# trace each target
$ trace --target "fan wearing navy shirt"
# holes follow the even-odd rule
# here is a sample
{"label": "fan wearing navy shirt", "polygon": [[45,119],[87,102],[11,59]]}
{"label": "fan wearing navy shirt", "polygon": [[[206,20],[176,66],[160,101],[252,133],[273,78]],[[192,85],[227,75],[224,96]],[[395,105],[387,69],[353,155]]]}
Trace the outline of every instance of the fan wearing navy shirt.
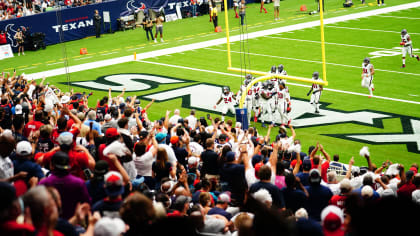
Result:
{"label": "fan wearing navy shirt", "polygon": [[265,189],[269,192],[272,197],[273,202],[273,206],[279,208],[284,208],[285,210],[285,203],[284,199],[283,194],[278,187],[271,183],[271,168],[267,165],[263,165],[258,172],[258,176],[260,180],[260,181],[251,185],[249,192],[254,193],[261,189]]}

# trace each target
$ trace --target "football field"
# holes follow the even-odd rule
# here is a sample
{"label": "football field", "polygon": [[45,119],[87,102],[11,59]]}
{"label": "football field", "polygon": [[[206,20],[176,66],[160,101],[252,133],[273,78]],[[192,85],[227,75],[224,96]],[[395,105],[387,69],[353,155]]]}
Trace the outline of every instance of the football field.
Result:
{"label": "football field", "polygon": [[[328,85],[322,93],[320,114],[314,114],[306,95],[310,88],[309,84],[291,81],[287,82],[292,100],[292,124],[296,127],[297,137],[302,142],[304,151],[319,141],[330,155],[339,154],[341,162],[346,162],[354,155],[356,165],[366,165],[366,161],[357,154],[362,146],[368,146],[373,160],[378,166],[387,159],[407,165],[420,160],[420,61],[407,57],[406,68],[402,68],[400,36],[401,29],[407,29],[413,41],[413,54],[420,54],[420,6],[380,13],[371,12],[416,1],[388,2],[386,6],[377,7],[375,1],[365,5],[355,2],[355,7],[347,9],[341,8],[342,1],[327,2],[326,19],[360,13],[368,15],[354,17],[349,20],[339,20],[325,24],[326,66]],[[152,99],[157,99],[149,114],[150,119],[160,119],[166,111],[181,108],[181,116],[187,116],[192,107],[198,110],[197,118],[208,114],[221,115],[213,106],[219,98],[222,86],[229,86],[233,92],[237,93],[245,75],[227,71],[227,50],[224,35],[208,32],[212,29],[207,15],[195,19],[188,19],[164,24],[168,32],[164,43],[133,42],[129,36],[137,34],[143,36],[141,29],[105,36],[99,42],[92,38],[67,43],[70,71],[70,85],[76,91],[94,92],[89,102],[93,107],[97,100],[107,95],[108,88],[112,87],[114,97],[125,87],[127,95],[140,97],[143,106]],[[230,18],[232,41],[231,50],[233,67],[250,69],[267,72],[274,65],[282,64],[289,75],[310,78],[314,71],[322,72],[320,30],[319,25],[300,27],[294,25],[319,21],[319,15],[304,14],[296,10],[301,3],[282,0],[281,21],[273,21],[271,15],[258,14],[258,4],[250,4],[247,10],[248,34],[241,35],[244,41],[236,40],[240,32],[236,18]],[[4,70],[16,67],[26,74],[38,75],[45,70],[52,75],[47,80],[64,90],[68,89],[66,75],[60,70],[63,60],[60,54],[60,45],[54,45],[45,51],[29,53],[27,58],[1,62]],[[367,89],[361,87],[361,65],[365,57],[369,57],[375,69],[374,81],[375,90],[371,99]],[[86,45],[90,54],[83,56],[77,55],[77,49]],[[260,123],[252,123],[263,134],[267,133]],[[220,24],[224,30],[224,17],[220,16]],[[314,6],[313,1],[305,1],[309,8]],[[271,134],[272,140],[277,133],[276,127]],[[271,14],[272,5],[266,5]],[[134,61],[134,51],[138,60]],[[176,32],[181,32],[177,37]]]}

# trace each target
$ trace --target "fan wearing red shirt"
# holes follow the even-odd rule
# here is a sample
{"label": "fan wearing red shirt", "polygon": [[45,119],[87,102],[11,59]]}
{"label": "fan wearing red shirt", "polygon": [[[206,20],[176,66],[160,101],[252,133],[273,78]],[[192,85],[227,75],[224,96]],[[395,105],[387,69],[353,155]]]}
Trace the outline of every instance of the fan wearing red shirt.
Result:
{"label": "fan wearing red shirt", "polygon": [[319,155],[316,155],[317,151],[320,150],[324,156],[326,160],[325,162],[321,164],[321,177],[324,182],[328,182],[327,179],[327,173],[331,159],[329,154],[325,151],[322,145],[322,144],[317,143],[317,145],[315,149],[311,152],[310,157],[312,164],[312,169],[318,169],[319,164],[320,166],[321,159]]}
{"label": "fan wearing red shirt", "polygon": [[398,184],[398,188],[397,193],[399,198],[405,199],[409,201],[412,199],[412,192],[416,190],[416,186],[412,183],[412,181],[414,177],[414,172],[411,170],[406,171],[408,172],[404,172],[404,167],[401,163],[398,168],[401,179],[400,183]]}
{"label": "fan wearing red shirt", "polygon": [[114,164],[110,158],[102,154],[107,145],[111,144],[111,143],[120,138],[120,134],[118,132],[116,128],[108,128],[105,134],[106,142],[105,144],[101,144],[98,149],[99,155],[99,159],[107,162],[109,166],[109,171],[119,171]]}
{"label": "fan wearing red shirt", "polygon": [[43,111],[41,110],[37,110],[35,113],[34,118],[33,120],[28,122],[25,126],[24,131],[24,135],[25,137],[29,137],[30,134],[36,131],[38,131],[41,126],[44,125],[41,121],[43,117]]}
{"label": "fan wearing red shirt", "polygon": [[68,132],[62,132],[58,138],[57,141],[60,146],[55,148],[48,152],[43,155],[36,157],[36,162],[44,166],[49,166],[52,156],[58,151],[62,151],[68,153],[69,157],[70,173],[74,175],[83,179],[87,179],[86,178],[83,171],[85,169],[89,169],[93,170],[95,166],[95,161],[93,157],[85,147],[81,145],[75,145],[72,133]]}

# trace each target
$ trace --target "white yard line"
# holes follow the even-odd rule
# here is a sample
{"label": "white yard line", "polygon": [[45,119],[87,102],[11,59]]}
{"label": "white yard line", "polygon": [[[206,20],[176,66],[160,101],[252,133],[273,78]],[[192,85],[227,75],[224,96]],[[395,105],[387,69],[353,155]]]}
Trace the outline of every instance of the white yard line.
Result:
{"label": "white yard line", "polygon": [[47,64],[48,65],[53,65],[63,63],[61,60],[60,62],[58,62]]}
{"label": "white yard line", "polygon": [[114,54],[119,52],[112,52],[108,53],[100,54],[101,55],[109,55]]}
{"label": "white yard line", "polygon": [[[60,75],[108,66],[122,63],[131,62],[134,58],[132,54],[127,56],[115,58],[78,65],[67,67],[69,68],[59,68],[51,70],[30,74],[27,75],[28,78],[38,79],[43,77],[47,77]],[[222,38],[211,40],[163,49],[137,54],[137,60],[140,60],[164,55],[182,52],[197,49],[204,48],[226,43],[226,38]],[[413,8],[420,7],[420,1],[416,2],[389,7],[381,8],[373,10],[356,13],[324,19],[324,24],[330,24],[372,16]],[[307,22],[270,29],[254,32],[248,34],[248,39],[292,31],[315,27],[320,25],[319,19],[313,21]],[[230,37],[230,42],[240,41],[240,35],[237,35]]]}
{"label": "white yard line", "polygon": [[382,15],[378,15],[378,17],[385,17],[390,18],[403,19],[418,20],[420,20],[420,18],[412,17],[408,17],[394,16]]}
{"label": "white yard line", "polygon": [[[374,47],[358,45],[343,44],[339,43],[325,42],[325,44],[336,45],[341,46],[354,47],[365,48],[372,49],[385,50],[389,50],[388,48],[384,48]],[[303,42],[318,43],[319,43],[320,45],[321,41],[317,41],[307,40],[291,38],[278,37],[272,36],[265,36],[263,37],[279,39],[290,40]]]}
{"label": "white yard line", "polygon": [[145,47],[138,47],[136,48],[126,49],[126,51],[131,51],[144,48]]}
{"label": "white yard line", "polygon": [[92,56],[88,56],[90,57],[86,57],[75,59],[74,58],[75,61],[79,60],[83,60],[88,59],[94,57]]}
{"label": "white yard line", "polygon": [[[398,31],[388,31],[384,30],[370,29],[360,28],[346,27],[334,26],[328,25],[330,26],[324,26],[327,27],[331,28],[348,29],[352,30],[369,31],[377,32],[392,33],[396,33],[400,34],[402,32]],[[409,34],[414,35],[420,35],[420,33],[417,33],[409,32]]]}
{"label": "white yard line", "polygon": [[[262,54],[254,53],[248,53],[251,55],[259,56],[276,58],[283,59],[298,61],[299,61],[322,64],[322,61],[309,60],[303,59],[294,58],[277,56],[271,55]],[[420,76],[420,74],[414,73],[404,72],[398,71],[394,71],[382,69],[375,68],[375,71],[382,71],[387,72],[400,74],[411,75]],[[330,65],[346,67],[353,68],[361,68],[361,66],[355,66],[342,64],[326,62],[326,64]],[[223,49],[210,48],[204,48],[208,50],[223,51],[228,51]],[[243,52],[235,51],[231,51],[231,53],[241,53]]]}
{"label": "white yard line", "polygon": [[[164,66],[182,69],[197,71],[216,74],[229,76],[236,77],[241,77],[241,75],[229,73],[215,71],[202,69],[183,66],[169,64],[156,62],[146,61],[142,60],[138,62]],[[379,96],[374,96],[376,95],[372,96],[379,99],[400,102],[414,104],[420,105],[420,102],[408,100],[394,98]],[[328,88],[324,88],[324,90],[338,93],[355,95],[360,96],[368,97],[369,95],[370,94],[366,94],[355,92],[341,90]],[[288,82],[287,84],[290,85],[302,87],[311,87],[311,85],[307,85]]]}

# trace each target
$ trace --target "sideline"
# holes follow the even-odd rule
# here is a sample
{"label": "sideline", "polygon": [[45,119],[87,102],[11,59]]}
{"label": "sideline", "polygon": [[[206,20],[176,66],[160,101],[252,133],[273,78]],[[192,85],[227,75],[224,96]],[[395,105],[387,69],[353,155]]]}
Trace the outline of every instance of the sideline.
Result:
{"label": "sideline", "polygon": [[[65,67],[26,75],[27,78],[39,79],[39,78],[56,76],[71,73],[113,65],[133,61],[133,55],[121,57],[72,66],[65,68]],[[416,2],[404,4],[362,12],[341,16],[324,19],[324,23],[325,25],[367,17],[387,13],[414,8],[420,7],[420,1]],[[171,48],[163,49],[142,53],[136,55],[137,60],[140,60],[150,58],[197,49],[205,48],[226,43],[226,37],[187,45],[178,46]],[[248,39],[298,30],[315,27],[320,25],[319,20],[308,22],[265,30],[254,32],[248,34]],[[240,41],[240,35],[236,35],[229,38],[231,42]]]}
{"label": "sideline", "polygon": [[[183,66],[168,64],[164,63],[154,62],[141,60],[138,62],[145,63],[159,65],[176,68],[190,70],[204,72],[216,74],[229,76],[236,77],[241,77],[241,75],[222,72],[208,70]],[[377,98],[380,99],[393,101],[407,103],[413,104],[420,105],[420,102],[419,102],[408,100],[394,98],[379,96],[375,96],[374,94],[373,98]],[[361,93],[342,90],[328,88],[324,88],[324,90],[345,94],[349,94],[354,95],[367,97],[370,95]],[[287,84],[290,85],[302,87],[311,87],[311,85],[307,85],[288,82]]]}

